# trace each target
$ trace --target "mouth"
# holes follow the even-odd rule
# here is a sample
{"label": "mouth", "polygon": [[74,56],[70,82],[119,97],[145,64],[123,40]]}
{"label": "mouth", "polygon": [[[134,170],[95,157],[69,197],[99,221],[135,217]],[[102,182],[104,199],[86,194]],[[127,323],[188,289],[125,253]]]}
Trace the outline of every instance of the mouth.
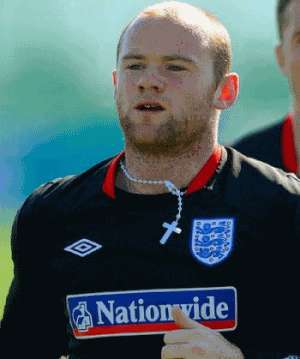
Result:
{"label": "mouth", "polygon": [[135,108],[137,110],[143,112],[160,112],[165,111],[165,109],[160,103],[156,102],[146,102],[146,101],[138,104]]}

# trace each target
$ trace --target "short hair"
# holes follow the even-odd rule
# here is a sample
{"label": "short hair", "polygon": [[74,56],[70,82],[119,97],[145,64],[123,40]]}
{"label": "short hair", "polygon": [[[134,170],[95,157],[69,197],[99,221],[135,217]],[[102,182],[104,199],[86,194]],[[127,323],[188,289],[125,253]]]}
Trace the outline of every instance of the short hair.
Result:
{"label": "short hair", "polygon": [[131,20],[123,30],[119,39],[117,47],[117,62],[118,64],[120,51],[125,34],[130,27],[138,18],[145,17],[164,17],[173,20],[181,20],[182,11],[189,11],[189,14],[198,14],[205,17],[209,25],[209,29],[204,29],[207,35],[209,43],[209,47],[211,52],[214,66],[215,80],[216,88],[227,72],[228,73],[230,71],[232,63],[232,54],[231,41],[228,33],[226,29],[216,16],[209,12],[196,7],[189,4],[176,1],[166,1],[168,2],[159,3],[149,7],[142,11],[141,13]]}
{"label": "short hair", "polygon": [[277,4],[277,12],[276,10],[277,16],[277,20],[278,32],[280,40],[284,39],[283,38],[283,32],[288,23],[287,11],[287,8],[293,0],[279,0]]}

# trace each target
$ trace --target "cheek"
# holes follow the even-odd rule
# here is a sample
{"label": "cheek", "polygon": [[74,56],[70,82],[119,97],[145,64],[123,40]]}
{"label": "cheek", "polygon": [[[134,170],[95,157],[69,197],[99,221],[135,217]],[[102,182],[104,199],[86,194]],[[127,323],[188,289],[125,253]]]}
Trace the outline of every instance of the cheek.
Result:
{"label": "cheek", "polygon": [[290,79],[293,86],[293,88],[297,96],[300,96],[300,48],[298,51],[293,54],[293,58],[291,59],[290,68]]}
{"label": "cheek", "polygon": [[123,76],[119,78],[119,82],[118,91],[122,98],[124,98],[128,97],[129,94],[132,93],[136,85],[136,81],[133,76]]}
{"label": "cheek", "polygon": [[171,76],[166,80],[165,80],[169,89],[174,90],[182,91],[183,88],[186,88],[186,81],[183,81],[185,80],[181,78],[176,76]]}
{"label": "cheek", "polygon": [[290,67],[290,71],[293,72],[299,67],[300,61],[300,44],[294,47],[292,46],[285,51],[287,55],[287,63],[288,63]]}
{"label": "cheek", "polygon": [[185,78],[177,78],[173,77],[168,79],[168,91],[166,91],[168,97],[172,98],[173,105],[175,108],[185,106],[183,107],[189,106],[195,102],[198,98],[202,96],[203,90],[199,85],[197,79],[195,82],[195,77]]}
{"label": "cheek", "polygon": [[137,80],[137,76],[131,75],[129,76],[127,76],[124,80],[124,88],[126,92],[130,91],[131,92],[136,88],[138,79]]}

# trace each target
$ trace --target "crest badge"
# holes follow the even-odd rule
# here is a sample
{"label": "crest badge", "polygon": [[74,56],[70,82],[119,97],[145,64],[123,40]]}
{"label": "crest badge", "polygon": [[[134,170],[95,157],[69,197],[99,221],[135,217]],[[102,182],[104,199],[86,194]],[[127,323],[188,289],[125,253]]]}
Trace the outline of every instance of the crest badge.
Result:
{"label": "crest badge", "polygon": [[235,219],[233,218],[221,218],[199,219],[193,219],[191,245],[191,251],[194,257],[200,262],[206,265],[211,266],[215,265],[225,260],[229,255],[232,250],[233,246]]}

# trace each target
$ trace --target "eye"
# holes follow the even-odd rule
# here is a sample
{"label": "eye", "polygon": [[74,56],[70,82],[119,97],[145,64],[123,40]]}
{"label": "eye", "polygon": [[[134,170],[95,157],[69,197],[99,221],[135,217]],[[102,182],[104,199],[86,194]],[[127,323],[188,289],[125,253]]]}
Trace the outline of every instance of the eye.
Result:
{"label": "eye", "polygon": [[128,69],[133,70],[139,70],[143,68],[143,64],[132,64],[125,67]]}
{"label": "eye", "polygon": [[168,66],[167,64],[167,67],[169,70],[178,72],[181,71],[185,71],[186,69],[185,67],[178,65],[169,64]]}

